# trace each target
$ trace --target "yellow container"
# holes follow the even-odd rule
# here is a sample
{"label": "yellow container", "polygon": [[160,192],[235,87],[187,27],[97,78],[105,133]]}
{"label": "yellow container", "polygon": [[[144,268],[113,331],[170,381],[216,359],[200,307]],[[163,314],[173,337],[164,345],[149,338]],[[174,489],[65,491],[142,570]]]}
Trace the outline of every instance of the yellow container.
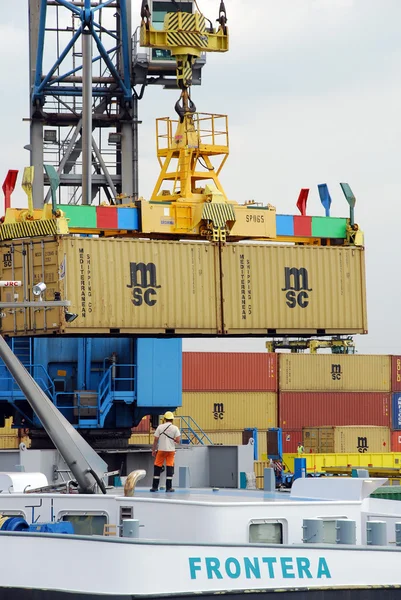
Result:
{"label": "yellow container", "polygon": [[0,449],[16,449],[18,448],[21,441],[23,441],[18,438],[18,436],[8,435],[1,435],[1,432],[0,435]]}
{"label": "yellow container", "polygon": [[344,355],[322,354],[280,354],[279,365],[279,390],[284,391],[355,391],[388,392],[391,388],[391,357],[384,355]]}
{"label": "yellow container", "polygon": [[145,433],[147,434],[139,433],[134,433],[136,434],[132,434],[128,441],[129,445],[133,445],[137,444],[144,445],[153,444],[154,437],[153,433]]}
{"label": "yellow container", "polygon": [[26,281],[26,288],[0,288],[0,302],[14,301],[14,293],[21,302],[23,295],[30,301],[38,300],[32,293],[33,284],[44,282],[47,287],[43,300],[53,300],[56,292],[71,303],[69,311],[79,316],[66,324],[63,309],[53,308],[44,311],[36,307],[14,313],[7,309],[1,323],[1,332],[6,334],[35,335],[46,333],[97,334],[207,334],[312,334],[367,333],[366,316],[364,254],[362,247],[324,247],[258,244],[230,244],[220,248],[208,243],[61,236],[56,239],[48,238],[9,242],[0,245],[1,279]]}
{"label": "yellow container", "polygon": [[[202,243],[184,243],[146,240],[61,237],[56,241],[33,239],[31,243],[17,241],[0,246],[2,279],[27,280],[26,299],[35,300],[32,290],[34,284],[43,280],[47,287],[44,299],[53,301],[55,292],[61,292],[61,298],[71,300],[69,311],[78,314],[77,318],[69,323],[64,322],[64,311],[56,308],[44,311],[31,308],[26,311],[27,328],[24,335],[43,333],[46,319],[46,332],[93,333],[164,333],[168,330],[178,333],[215,334],[221,332],[220,287],[217,280],[218,250],[214,245]],[[16,293],[22,302],[22,288],[1,288],[0,297],[2,301],[12,301]],[[1,322],[1,333],[13,333],[14,315],[5,310],[7,316]],[[16,328],[20,333],[24,333],[24,315],[22,311],[16,311]]]}
{"label": "yellow container", "polygon": [[176,415],[191,416],[203,431],[239,431],[249,427],[255,427],[262,430],[277,426],[277,394],[270,392],[184,392],[182,398],[182,407],[176,410]]}
{"label": "yellow container", "polygon": [[310,451],[317,453],[330,453],[335,452],[334,427],[313,427],[311,428],[303,428],[303,443],[306,454]]}
{"label": "yellow container", "polygon": [[[377,467],[384,467],[401,469],[401,453],[360,453],[304,454],[303,457],[306,458],[307,471],[324,471],[324,467],[340,466],[345,467],[350,465],[353,467],[366,467],[370,465]],[[294,459],[298,457],[298,454],[287,453],[283,455],[283,461],[286,466],[292,473],[294,470]]]}
{"label": "yellow container", "polygon": [[365,426],[349,426],[345,427],[338,427],[334,428],[334,453],[348,453],[359,452],[363,453],[367,452],[372,453],[389,453],[391,449],[390,429],[385,427]]}
{"label": "yellow container", "polygon": [[282,246],[261,244],[228,244],[222,248],[222,260],[224,311],[224,329],[230,333],[241,333],[250,332],[264,334],[271,332],[276,334],[295,333],[307,333],[316,334],[323,329],[327,334],[344,333],[367,333],[364,249],[354,247]]}
{"label": "yellow container", "polygon": [[269,461],[261,460],[259,461],[255,461],[254,464],[254,470],[256,478],[256,486],[259,490],[264,488],[264,470],[265,468],[269,468],[270,464]]}
{"label": "yellow container", "polygon": [[11,417],[6,419],[5,420],[5,426],[2,428],[0,428],[0,434],[1,436],[6,435],[10,435],[18,437],[18,430],[16,429],[12,429],[13,422],[13,418]]}
{"label": "yellow container", "polygon": [[211,431],[209,432],[205,432],[213,444],[218,445],[242,445],[242,431],[227,431],[221,432]]}

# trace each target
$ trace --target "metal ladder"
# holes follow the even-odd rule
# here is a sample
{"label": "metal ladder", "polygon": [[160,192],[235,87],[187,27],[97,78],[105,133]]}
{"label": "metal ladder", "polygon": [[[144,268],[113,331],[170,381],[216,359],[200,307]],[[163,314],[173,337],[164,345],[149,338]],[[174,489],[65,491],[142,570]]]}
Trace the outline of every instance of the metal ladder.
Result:
{"label": "metal ladder", "polygon": [[181,443],[187,444],[198,445],[213,445],[213,443],[204,431],[200,427],[191,416],[180,416],[175,418],[180,419],[180,423],[179,428],[181,432]]}
{"label": "metal ladder", "polygon": [[13,337],[11,340],[11,349],[14,354],[20,361],[29,372],[31,372],[30,368],[32,364],[32,339],[29,337]]}

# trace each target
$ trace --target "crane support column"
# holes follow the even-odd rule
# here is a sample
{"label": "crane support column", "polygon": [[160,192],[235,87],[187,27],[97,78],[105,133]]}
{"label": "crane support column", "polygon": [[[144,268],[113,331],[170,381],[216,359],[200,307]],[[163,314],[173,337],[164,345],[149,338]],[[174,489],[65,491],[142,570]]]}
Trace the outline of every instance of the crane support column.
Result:
{"label": "crane support column", "polygon": [[83,80],[82,97],[83,101],[82,108],[82,199],[82,204],[90,205],[92,200],[92,37],[90,31],[83,31],[82,38],[83,68]]}

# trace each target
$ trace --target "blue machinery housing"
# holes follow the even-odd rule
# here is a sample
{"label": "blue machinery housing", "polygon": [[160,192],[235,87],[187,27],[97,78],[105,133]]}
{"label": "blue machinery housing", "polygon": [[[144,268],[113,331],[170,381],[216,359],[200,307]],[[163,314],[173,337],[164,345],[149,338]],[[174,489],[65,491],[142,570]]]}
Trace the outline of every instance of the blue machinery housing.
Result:
{"label": "blue machinery housing", "polygon": [[[72,424],[79,430],[129,430],[146,415],[159,415],[167,409],[174,409],[182,405],[182,339],[134,338],[40,338],[10,338],[8,342],[12,350],[52,401]],[[41,429],[41,423],[31,409],[23,394],[2,362],[0,368],[0,422],[9,416],[14,416],[14,427]]]}

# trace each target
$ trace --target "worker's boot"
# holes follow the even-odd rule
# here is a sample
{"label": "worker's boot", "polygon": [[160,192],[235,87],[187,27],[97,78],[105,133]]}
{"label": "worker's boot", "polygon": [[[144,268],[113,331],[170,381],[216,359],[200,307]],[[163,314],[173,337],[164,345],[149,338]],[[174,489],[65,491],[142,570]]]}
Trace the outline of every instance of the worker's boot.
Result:
{"label": "worker's boot", "polygon": [[176,491],[172,488],[172,481],[174,473],[174,467],[171,467],[167,466],[166,471],[166,492],[172,492]]}
{"label": "worker's boot", "polygon": [[157,492],[158,490],[160,480],[160,476],[162,469],[162,467],[155,465],[154,466],[154,473],[153,477],[152,488],[150,488],[150,492]]}

